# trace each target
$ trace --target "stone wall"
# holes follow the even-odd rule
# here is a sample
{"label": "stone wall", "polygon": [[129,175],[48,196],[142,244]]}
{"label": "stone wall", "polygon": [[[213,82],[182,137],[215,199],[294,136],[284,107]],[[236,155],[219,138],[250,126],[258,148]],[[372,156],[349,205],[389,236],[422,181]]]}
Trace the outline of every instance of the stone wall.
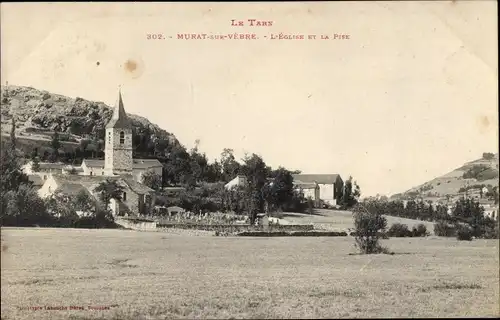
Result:
{"label": "stone wall", "polygon": [[156,230],[157,228],[157,222],[143,219],[135,219],[119,218],[115,218],[115,223],[124,227],[127,228],[135,230],[147,231]]}
{"label": "stone wall", "polygon": [[[233,225],[221,225],[215,224],[211,225],[207,224],[177,224],[174,223],[170,224],[158,224],[157,227],[160,228],[175,228],[179,229],[202,230],[206,231],[233,232],[258,231],[264,230],[264,226],[240,225],[235,224]],[[276,231],[309,231],[315,228],[311,225],[279,225],[277,226],[271,226],[267,227],[267,231],[271,232]]]}

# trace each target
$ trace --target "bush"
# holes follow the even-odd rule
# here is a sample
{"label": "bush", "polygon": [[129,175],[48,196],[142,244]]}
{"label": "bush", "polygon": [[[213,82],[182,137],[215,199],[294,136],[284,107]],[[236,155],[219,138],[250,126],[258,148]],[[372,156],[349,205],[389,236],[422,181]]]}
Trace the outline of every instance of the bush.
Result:
{"label": "bush", "polygon": [[454,226],[442,221],[438,222],[439,223],[434,224],[434,232],[436,236],[450,237],[454,237],[456,234],[456,230],[455,226]]}
{"label": "bush", "polygon": [[490,227],[486,228],[484,235],[484,238],[487,239],[499,239],[499,224],[497,223],[496,222],[493,228]]}
{"label": "bush", "polygon": [[487,152],[483,153],[483,154],[482,158],[486,160],[490,160],[494,159],[495,155],[494,153],[490,153]]}
{"label": "bush", "polygon": [[472,240],[473,232],[470,227],[464,226],[459,226],[456,233],[457,235],[457,240],[463,240],[470,241]]}
{"label": "bush", "polygon": [[415,227],[413,227],[412,232],[413,236],[416,237],[425,237],[429,235],[429,233],[427,230],[426,226],[423,224],[419,224]]}
{"label": "bush", "polygon": [[379,240],[387,225],[387,221],[385,217],[378,212],[369,212],[363,205],[359,204],[353,208],[353,215],[355,230],[355,245],[362,253],[369,254],[386,252],[387,250],[380,245]]}
{"label": "bush", "polygon": [[409,230],[407,225],[399,223],[394,223],[390,228],[387,233],[388,236],[391,237],[409,237],[413,236],[412,232]]}
{"label": "bush", "polygon": [[469,179],[473,178],[474,179],[478,179],[479,175],[484,171],[490,169],[490,167],[486,165],[473,165],[473,166],[469,168],[466,172],[463,173],[462,177],[465,179]]}

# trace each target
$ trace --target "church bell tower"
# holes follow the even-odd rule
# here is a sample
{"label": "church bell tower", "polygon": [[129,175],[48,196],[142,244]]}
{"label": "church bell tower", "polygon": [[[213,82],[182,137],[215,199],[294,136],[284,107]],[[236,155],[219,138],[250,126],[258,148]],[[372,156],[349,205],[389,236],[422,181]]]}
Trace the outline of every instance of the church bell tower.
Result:
{"label": "church bell tower", "polygon": [[115,106],[111,120],[106,126],[105,147],[105,163],[104,170],[106,175],[127,174],[132,174],[133,169],[132,134],[132,127],[130,121],[127,116],[124,107],[121,92],[121,90],[119,90],[118,100]]}

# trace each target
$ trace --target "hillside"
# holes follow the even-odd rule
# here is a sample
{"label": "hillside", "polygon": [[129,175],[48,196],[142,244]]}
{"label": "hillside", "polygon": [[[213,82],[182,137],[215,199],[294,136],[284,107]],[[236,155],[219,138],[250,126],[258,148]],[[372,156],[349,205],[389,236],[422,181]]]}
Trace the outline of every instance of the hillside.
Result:
{"label": "hillside", "polygon": [[[27,154],[36,146],[41,150],[49,148],[51,138],[54,132],[66,133],[65,138],[62,142],[62,150],[69,151],[79,146],[81,139],[98,140],[104,137],[105,126],[112,116],[112,108],[102,102],[89,101],[78,97],[72,98],[28,87],[10,85],[1,87],[1,133],[3,138],[10,133],[12,116],[17,126],[15,130],[19,148]],[[145,118],[136,115],[128,114],[136,132],[148,132],[153,139],[160,138],[167,140],[171,144],[179,144],[175,136],[162,129]]]}
{"label": "hillside", "polygon": [[417,197],[429,200],[444,200],[447,198],[454,198],[465,193],[466,188],[469,194],[479,193],[479,186],[486,186],[490,191],[495,185],[498,189],[499,179],[499,154],[484,153],[482,158],[466,163],[462,166],[446,174],[436,178],[410,189],[403,193],[391,196],[391,199],[404,199]]}

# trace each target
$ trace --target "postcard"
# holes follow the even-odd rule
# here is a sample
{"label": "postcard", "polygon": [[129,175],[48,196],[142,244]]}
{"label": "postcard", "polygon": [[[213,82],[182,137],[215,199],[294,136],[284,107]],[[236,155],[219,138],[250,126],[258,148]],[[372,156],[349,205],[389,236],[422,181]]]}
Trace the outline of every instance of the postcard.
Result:
{"label": "postcard", "polygon": [[498,130],[498,61],[497,2],[488,0],[458,1],[111,2],[70,3],[1,3],[1,291],[2,319],[167,319],[491,317],[499,316],[498,190],[499,186]]}

